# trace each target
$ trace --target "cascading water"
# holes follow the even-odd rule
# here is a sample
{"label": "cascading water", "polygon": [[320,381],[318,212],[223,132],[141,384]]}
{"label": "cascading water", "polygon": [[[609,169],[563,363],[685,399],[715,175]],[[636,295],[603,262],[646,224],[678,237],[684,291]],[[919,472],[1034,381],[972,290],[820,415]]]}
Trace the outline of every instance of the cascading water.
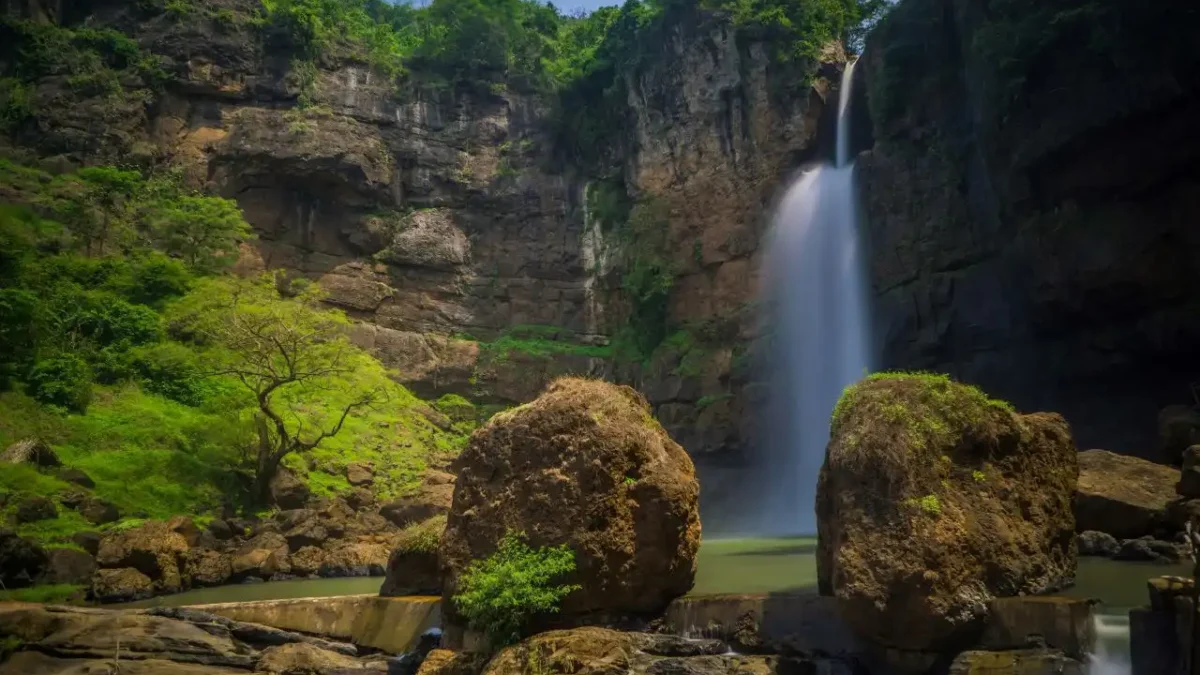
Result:
{"label": "cascading water", "polygon": [[836,132],[836,158],[833,164],[826,163],[802,172],[789,187],[773,215],[772,232],[765,277],[771,339],[771,389],[767,424],[768,464],[758,488],[766,502],[759,507],[757,529],[770,533],[805,534],[815,532],[814,505],[817,479],[829,433],[829,416],[844,387],[862,377],[870,366],[864,261],[859,240],[848,112],[854,63],[845,67],[840,86]]}
{"label": "cascading water", "polygon": [[1088,675],[1129,675],[1131,671],[1129,656],[1129,643],[1130,639],[1128,615],[1097,614],[1094,619],[1096,639],[1096,652],[1090,656],[1088,667]]}

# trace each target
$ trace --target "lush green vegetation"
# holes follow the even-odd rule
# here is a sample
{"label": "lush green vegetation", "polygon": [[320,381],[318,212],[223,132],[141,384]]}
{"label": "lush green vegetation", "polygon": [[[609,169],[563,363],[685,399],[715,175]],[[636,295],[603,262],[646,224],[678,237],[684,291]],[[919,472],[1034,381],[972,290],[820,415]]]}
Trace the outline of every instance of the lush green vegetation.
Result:
{"label": "lush green vegetation", "polygon": [[[993,426],[996,413],[1012,415],[1015,409],[1008,402],[992,398],[976,387],[956,382],[942,374],[922,372],[883,372],[872,374],[846,388],[835,406],[832,416],[833,434],[837,434],[849,411],[853,409],[867,420],[878,422],[880,428],[892,430],[889,443],[899,453],[919,452],[946,447],[954,441],[955,435],[966,432],[983,434]],[[852,429],[847,444],[853,446],[858,443]],[[875,382],[890,383],[890,386],[870,386]]]}
{"label": "lush green vegetation", "polygon": [[[83,586],[67,584],[49,584],[14,590],[0,590],[0,602],[9,601],[39,603],[62,603],[83,598],[85,590]],[[3,657],[6,642],[0,642],[0,658]],[[12,652],[20,643],[18,639],[15,643],[6,643],[13,645]]]}
{"label": "lush green vegetation", "polygon": [[0,88],[0,133],[10,133],[37,114],[33,84],[41,78],[49,76],[63,76],[70,94],[80,97],[102,97],[113,105],[131,102],[148,103],[167,78],[158,58],[142,50],[134,40],[116,30],[85,27],[73,29],[48,23],[2,18],[0,22]]}
{"label": "lush green vegetation", "polygon": [[499,542],[497,551],[486,559],[472,562],[459,578],[459,592],[453,596],[454,602],[471,627],[484,633],[492,647],[497,649],[516,642],[520,639],[530,620],[540,614],[553,613],[558,610],[560,601],[579,586],[559,584],[555,580],[575,570],[574,554],[567,546],[531,548],[521,534],[510,532]]}
{"label": "lush green vegetation", "polygon": [[479,343],[487,362],[505,361],[517,353],[538,358],[543,358],[558,355],[575,355],[594,358],[608,358],[612,353],[610,347],[581,344],[572,340],[569,332],[555,326],[525,324],[513,326],[505,330],[493,341]]}
{"label": "lush green vegetation", "polygon": [[[465,440],[464,430],[441,432],[420,413],[426,406],[389,378],[380,364],[344,339],[345,316],[319,307],[316,289],[270,279],[242,280],[220,275],[250,232],[235,203],[185,190],[176,177],[98,166],[58,176],[0,159],[0,184],[12,206],[0,208],[0,447],[30,436],[48,441],[66,465],[83,470],[95,481],[94,495],[116,506],[124,516],[141,518],[213,512],[225,504],[250,506],[260,494],[253,490],[264,442],[275,451],[270,460],[290,466],[321,496],[350,491],[343,471],[351,460],[376,464],[376,493],[386,500],[416,486],[429,453],[454,454]],[[11,494],[57,497],[77,487],[26,466],[0,465],[0,487]],[[48,543],[66,543],[73,532],[93,528],[76,511],[59,507],[59,518],[21,525],[20,533]],[[280,381],[261,400],[263,377],[289,358],[306,376]],[[265,341],[293,339],[298,349],[281,354],[259,349]],[[11,499],[6,514],[21,500]]]}
{"label": "lush green vegetation", "polygon": [[438,515],[421,522],[411,524],[403,530],[397,544],[396,548],[407,553],[419,553],[431,555],[436,555],[448,518],[444,515]]}

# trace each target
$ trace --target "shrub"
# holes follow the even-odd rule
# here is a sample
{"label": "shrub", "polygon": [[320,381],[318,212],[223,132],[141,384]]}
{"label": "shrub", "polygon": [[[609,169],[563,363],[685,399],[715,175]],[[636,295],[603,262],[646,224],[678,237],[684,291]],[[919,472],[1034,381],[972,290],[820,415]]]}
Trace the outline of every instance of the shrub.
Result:
{"label": "shrub", "polygon": [[162,338],[161,316],[150,307],[132,304],[111,293],[100,291],[78,291],[69,288],[52,300],[48,309],[48,318],[56,333],[62,334],[67,341],[65,348],[77,347],[81,341],[100,347],[117,344],[133,346],[157,342]]}
{"label": "shrub", "polygon": [[119,291],[133,303],[157,306],[168,300],[185,295],[191,286],[191,275],[183,263],[158,253],[151,253],[134,262],[128,270],[128,284],[123,284]]}
{"label": "shrub", "polygon": [[35,348],[35,334],[34,323],[37,306],[37,296],[31,292],[17,289],[0,289],[0,389],[5,389],[9,378],[17,374],[32,356]]}
{"label": "shrub", "polygon": [[133,374],[140,379],[145,389],[181,403],[189,405],[198,405],[202,402],[206,384],[205,377],[197,361],[197,354],[181,344],[169,342],[136,348],[129,351],[129,361]]}
{"label": "shrub", "polygon": [[31,395],[37,400],[46,404],[59,406],[80,413],[85,412],[91,396],[92,373],[87,363],[77,355],[65,353],[38,362],[33,368],[28,379]]}
{"label": "shrub", "polygon": [[509,532],[502,539],[496,552],[484,560],[472,562],[459,579],[460,592],[452,596],[457,608],[467,619],[471,627],[484,633],[492,647],[497,649],[519,640],[530,619],[539,614],[558,612],[560,600],[580,586],[555,584],[555,579],[575,571],[574,553],[565,545],[532,549],[525,543],[523,534]]}
{"label": "shrub", "polygon": [[415,553],[436,554],[440,543],[441,537],[446,525],[447,519],[446,515],[438,515],[410,525],[403,530],[397,547],[408,553]]}

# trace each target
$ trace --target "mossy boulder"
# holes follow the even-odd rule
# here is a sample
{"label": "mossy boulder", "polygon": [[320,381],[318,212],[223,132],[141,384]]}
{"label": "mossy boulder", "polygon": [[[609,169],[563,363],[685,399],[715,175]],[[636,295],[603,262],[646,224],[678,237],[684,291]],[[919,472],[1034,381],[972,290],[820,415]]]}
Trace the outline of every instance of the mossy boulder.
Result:
{"label": "mossy boulder", "polygon": [[138,570],[131,568],[100,569],[93,575],[90,595],[96,602],[107,603],[129,602],[148,598],[154,595],[154,582],[147,576]]}
{"label": "mossy boulder", "polygon": [[442,515],[433,517],[423,522],[411,525],[403,531],[389,558],[384,583],[380,591],[381,596],[394,596],[438,594],[442,591],[438,566],[438,550],[446,522],[446,517]]}
{"label": "mossy boulder", "polygon": [[847,622],[863,636],[885,647],[922,652],[958,648],[982,625],[992,598],[1052,591],[1073,583],[1076,566],[1075,523],[1071,505],[1078,473],[1077,454],[1066,422],[1057,414],[1018,415],[1007,403],[991,399],[979,390],[934,374],[876,374],[848,388],[837,405],[817,493],[819,586],[822,593],[835,596]]}
{"label": "mossy boulder", "polygon": [[653,418],[645,398],[629,387],[580,378],[558,378],[534,401],[498,414],[473,434],[467,448],[453,463],[457,479],[440,552],[445,598],[454,596],[459,575],[471,561],[489,557],[508,531],[524,532],[531,547],[567,545],[575,552],[576,571],[562,582],[581,586],[562,601],[561,614],[565,622],[581,614],[652,615],[692,588],[700,533],[698,486],[692,461]]}

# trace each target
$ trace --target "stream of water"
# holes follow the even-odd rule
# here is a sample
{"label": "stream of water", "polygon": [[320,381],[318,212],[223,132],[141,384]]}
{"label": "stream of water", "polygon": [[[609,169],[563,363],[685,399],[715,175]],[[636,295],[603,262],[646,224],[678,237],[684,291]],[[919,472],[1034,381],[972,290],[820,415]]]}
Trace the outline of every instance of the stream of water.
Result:
{"label": "stream of water", "polygon": [[839,95],[835,162],[822,164],[801,172],[783,196],[773,215],[765,277],[772,345],[771,397],[768,406],[768,467],[761,479],[762,499],[749,529],[770,534],[814,533],[816,483],[829,435],[829,416],[844,387],[864,376],[870,366],[865,271],[859,238],[853,168],[850,153],[848,113],[854,63],[845,67]]}

